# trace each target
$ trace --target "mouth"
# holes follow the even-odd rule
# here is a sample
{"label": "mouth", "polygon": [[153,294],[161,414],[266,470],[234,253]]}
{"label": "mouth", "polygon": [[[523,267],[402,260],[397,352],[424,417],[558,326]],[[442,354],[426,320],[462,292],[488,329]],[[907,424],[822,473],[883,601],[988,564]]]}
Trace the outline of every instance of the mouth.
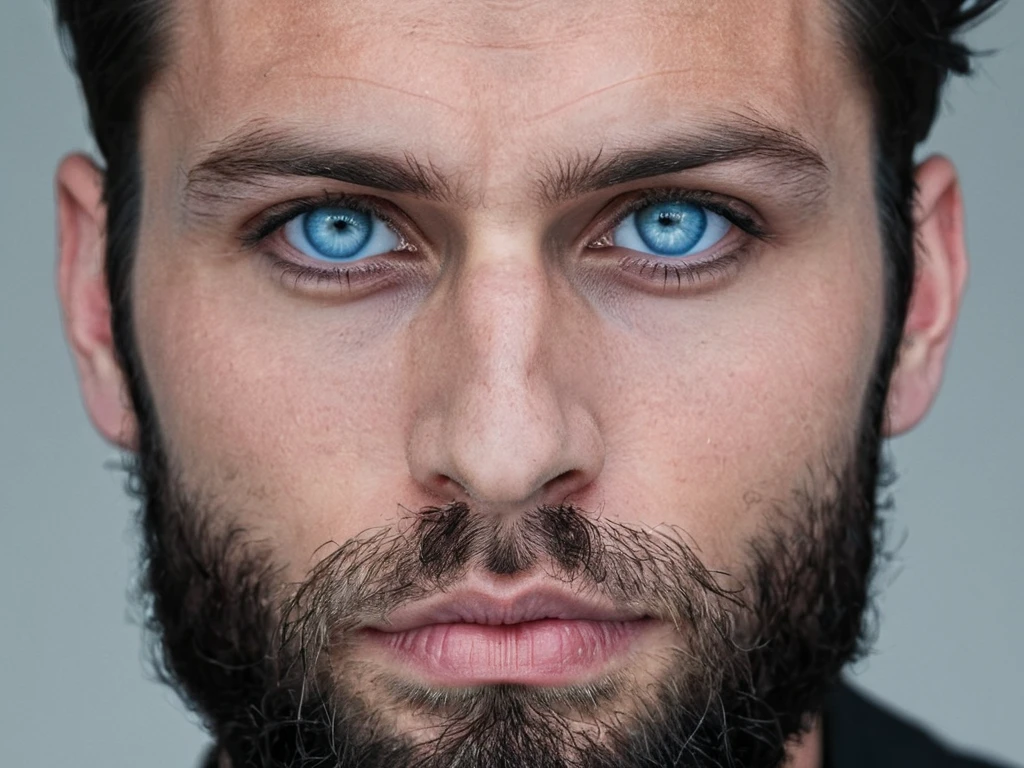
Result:
{"label": "mouth", "polygon": [[502,683],[553,686],[585,683],[620,665],[657,622],[646,615],[587,600],[558,589],[541,586],[511,591],[470,589],[447,592],[401,608],[381,622],[362,629],[365,639],[388,659],[433,685],[463,687]]}

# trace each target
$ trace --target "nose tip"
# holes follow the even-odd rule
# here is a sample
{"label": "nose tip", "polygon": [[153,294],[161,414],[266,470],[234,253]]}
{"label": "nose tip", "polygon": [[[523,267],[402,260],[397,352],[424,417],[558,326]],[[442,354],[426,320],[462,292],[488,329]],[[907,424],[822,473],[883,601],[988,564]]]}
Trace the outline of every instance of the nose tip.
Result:
{"label": "nose tip", "polygon": [[472,428],[473,419],[460,421],[470,429],[460,429],[458,424],[443,424],[439,419],[420,433],[421,450],[411,451],[410,464],[413,474],[432,494],[448,500],[460,500],[496,513],[513,512],[546,504],[563,503],[570,495],[580,492],[600,473],[603,455],[597,444],[597,435],[592,425],[578,423],[571,429],[559,428],[548,415],[523,418],[518,426],[509,424],[503,429],[489,425],[486,429]]}

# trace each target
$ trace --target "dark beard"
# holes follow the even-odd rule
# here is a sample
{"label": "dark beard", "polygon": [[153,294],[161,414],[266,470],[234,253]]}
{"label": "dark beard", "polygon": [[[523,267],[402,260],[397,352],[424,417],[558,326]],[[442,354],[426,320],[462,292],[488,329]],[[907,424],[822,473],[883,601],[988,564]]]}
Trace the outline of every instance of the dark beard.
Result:
{"label": "dark beard", "polygon": [[[783,761],[787,742],[808,728],[843,666],[860,652],[863,619],[877,535],[875,492],[879,475],[878,438],[862,438],[853,462],[784,500],[746,499],[773,525],[749,544],[750,567],[736,578],[709,571],[677,532],[658,533],[593,518],[572,506],[542,507],[503,528],[463,504],[420,510],[407,523],[354,538],[327,556],[301,586],[283,585],[268,548],[262,548],[240,527],[226,529],[230,514],[188,492],[174,476],[152,428],[132,470],[133,487],[143,500],[151,624],[166,678],[201,715],[233,767],[440,767],[445,766],[557,768],[656,766],[712,766],[775,767]],[[380,717],[344,673],[345,646],[355,625],[455,583],[472,567],[510,575],[538,568],[578,590],[599,594],[618,605],[641,606],[682,630],[683,648],[672,650],[669,667],[653,692],[630,691],[628,681],[555,689],[496,684],[446,695],[379,676],[364,680],[413,712],[443,723],[426,742],[415,742]],[[581,714],[603,725],[600,739],[577,727]],[[628,716],[612,703],[631,703]]]}

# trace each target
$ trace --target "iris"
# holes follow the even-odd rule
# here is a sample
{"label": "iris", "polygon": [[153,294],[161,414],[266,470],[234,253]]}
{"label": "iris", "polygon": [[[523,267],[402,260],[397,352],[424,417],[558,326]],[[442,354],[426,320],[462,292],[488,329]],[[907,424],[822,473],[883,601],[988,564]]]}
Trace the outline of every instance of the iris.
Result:
{"label": "iris", "polygon": [[634,227],[642,240],[655,254],[667,256],[677,256],[687,254],[703,237],[708,227],[707,214],[702,207],[684,202],[670,202],[652,204],[636,211]]}
{"label": "iris", "polygon": [[730,219],[703,206],[685,201],[666,200],[649,202],[628,215],[615,228],[612,239],[615,246],[651,255],[678,259],[707,252],[726,238],[732,227]]}
{"label": "iris", "polygon": [[321,258],[340,261],[353,259],[369,241],[373,233],[374,225],[370,214],[350,208],[319,208],[302,216],[302,230],[309,244]]}

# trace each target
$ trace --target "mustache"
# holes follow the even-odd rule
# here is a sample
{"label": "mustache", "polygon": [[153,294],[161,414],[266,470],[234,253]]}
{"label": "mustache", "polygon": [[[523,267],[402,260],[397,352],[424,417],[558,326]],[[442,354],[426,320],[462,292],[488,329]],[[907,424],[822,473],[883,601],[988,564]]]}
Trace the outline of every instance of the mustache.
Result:
{"label": "mustache", "polygon": [[281,644],[287,646],[297,644],[314,656],[327,645],[342,646],[347,635],[363,624],[378,621],[401,606],[453,587],[472,569],[499,576],[512,576],[540,569],[549,578],[565,583],[576,593],[600,596],[613,604],[672,622],[678,629],[689,624],[700,637],[711,627],[715,636],[731,636],[731,615],[745,606],[743,581],[706,567],[680,529],[667,526],[654,530],[596,517],[571,504],[541,506],[509,520],[486,515],[459,501],[444,506],[422,508],[402,525],[381,529],[349,540],[324,557],[286,603],[281,622]]}

